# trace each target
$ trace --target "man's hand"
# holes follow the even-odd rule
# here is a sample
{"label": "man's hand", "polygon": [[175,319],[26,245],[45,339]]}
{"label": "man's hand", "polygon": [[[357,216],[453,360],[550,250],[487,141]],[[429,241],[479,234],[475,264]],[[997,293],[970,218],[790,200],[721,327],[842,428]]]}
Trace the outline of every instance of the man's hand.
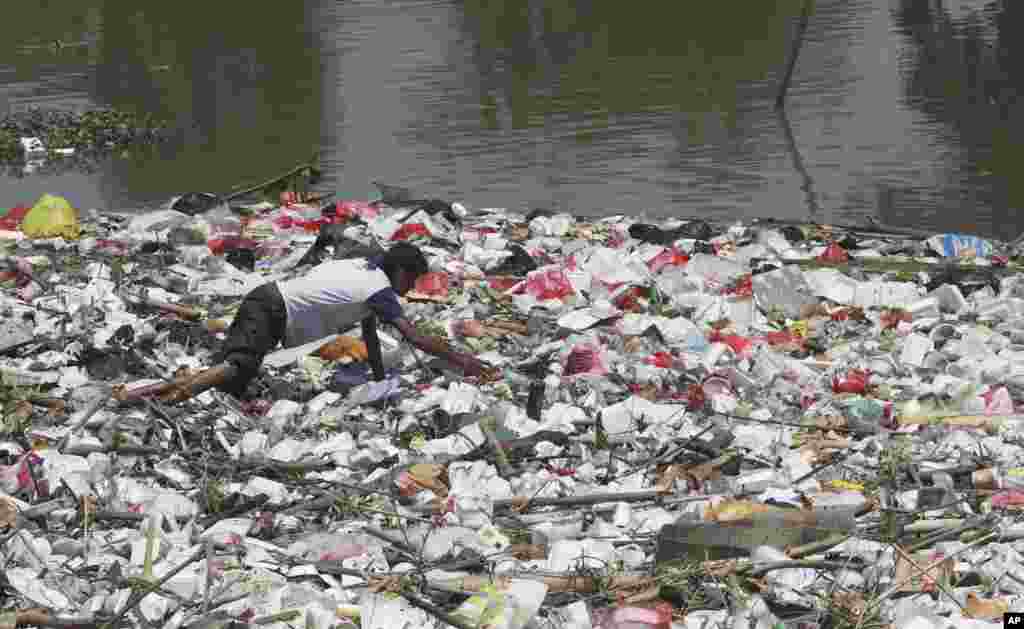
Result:
{"label": "man's hand", "polygon": [[461,368],[467,377],[479,377],[492,368],[472,355],[453,351],[445,340],[435,337],[427,337],[417,332],[412,324],[406,319],[402,318],[395,321],[394,324],[401,334],[415,346],[423,351],[443,359]]}

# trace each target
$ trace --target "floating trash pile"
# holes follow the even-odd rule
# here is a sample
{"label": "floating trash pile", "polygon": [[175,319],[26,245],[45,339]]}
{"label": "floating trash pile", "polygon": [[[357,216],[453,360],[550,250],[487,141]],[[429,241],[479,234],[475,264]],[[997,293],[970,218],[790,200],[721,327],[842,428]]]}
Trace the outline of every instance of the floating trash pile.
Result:
{"label": "floating trash pile", "polygon": [[[1017,246],[952,233],[916,238],[883,228],[690,220],[654,225],[619,216],[592,220],[544,211],[524,215],[393,194],[380,201],[230,203],[202,198],[202,213],[167,209],[129,217],[82,211],[51,195],[0,216],[5,258],[0,346],[1,410],[0,525],[4,627],[294,627],[695,628],[990,627],[1024,605],[1022,446],[1024,371],[1024,286]],[[319,261],[383,250],[397,241],[418,244],[430,263],[403,304],[418,330],[475,355],[493,368],[478,379],[418,352],[394,332],[381,335],[387,379],[373,381],[359,329],[268,355],[260,375],[240,398],[211,390],[174,404],[152,393],[172,378],[210,366],[243,295],[265,283],[302,275]]]}

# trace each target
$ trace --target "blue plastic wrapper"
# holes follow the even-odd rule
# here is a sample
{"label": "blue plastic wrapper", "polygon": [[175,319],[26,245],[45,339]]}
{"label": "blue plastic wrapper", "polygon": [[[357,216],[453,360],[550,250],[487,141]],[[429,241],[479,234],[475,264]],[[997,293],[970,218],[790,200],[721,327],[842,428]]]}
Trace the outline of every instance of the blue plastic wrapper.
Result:
{"label": "blue plastic wrapper", "polygon": [[[372,373],[368,363],[364,362],[355,362],[339,365],[336,369],[331,389],[337,391],[347,389],[365,384],[370,381],[372,377]],[[398,374],[397,370],[388,370],[385,375],[388,379]]]}
{"label": "blue plastic wrapper", "polygon": [[959,234],[942,234],[931,237],[927,241],[928,245],[939,254],[946,257],[959,258],[964,257],[971,258],[975,257],[984,258],[991,256],[994,250],[993,245],[988,241],[975,236]]}

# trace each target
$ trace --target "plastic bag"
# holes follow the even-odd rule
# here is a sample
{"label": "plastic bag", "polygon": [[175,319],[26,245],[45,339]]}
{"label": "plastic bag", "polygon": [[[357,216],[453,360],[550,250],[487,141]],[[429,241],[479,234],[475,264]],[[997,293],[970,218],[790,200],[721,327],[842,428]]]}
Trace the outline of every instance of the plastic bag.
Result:
{"label": "plastic bag", "polygon": [[850,371],[843,377],[835,376],[833,379],[832,386],[834,393],[848,393],[863,394],[867,389],[870,377],[870,373],[864,370],[855,369]]}
{"label": "plastic bag", "polygon": [[689,262],[689,257],[675,246],[670,248],[666,248],[659,254],[647,261],[647,265],[652,273],[657,273],[667,266],[682,266]]}
{"label": "plastic bag", "polygon": [[993,245],[988,241],[975,236],[959,234],[941,234],[929,238],[926,242],[931,249],[942,256],[958,258],[976,257],[987,258],[993,254]]}
{"label": "plastic bag", "polygon": [[0,219],[0,229],[13,231],[18,230],[21,223],[25,216],[31,209],[26,206],[17,206],[8,209]]}
{"label": "plastic bag", "polygon": [[77,211],[62,197],[44,194],[24,217],[21,223],[21,231],[30,238],[41,238],[62,237],[68,240],[76,240],[80,234],[80,225]]}
{"label": "plastic bag", "polygon": [[343,222],[357,218],[368,220],[376,218],[379,214],[377,208],[364,201],[340,201],[336,203],[333,214],[335,219],[340,222]]}
{"label": "plastic bag", "polygon": [[562,299],[575,293],[573,287],[565,273],[560,267],[550,266],[529,273],[526,281],[525,292],[539,300]]}
{"label": "plastic bag", "polygon": [[391,237],[391,241],[404,241],[416,238],[430,238],[431,234],[425,225],[421,223],[409,223],[401,226]]}

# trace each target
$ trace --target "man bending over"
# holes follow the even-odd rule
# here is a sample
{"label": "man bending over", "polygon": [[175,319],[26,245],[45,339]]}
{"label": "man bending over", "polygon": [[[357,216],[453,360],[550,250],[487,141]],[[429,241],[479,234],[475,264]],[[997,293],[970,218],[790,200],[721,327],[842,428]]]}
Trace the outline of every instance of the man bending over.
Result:
{"label": "man bending over", "polygon": [[488,366],[471,355],[454,351],[441,339],[420,334],[404,315],[398,298],[412,289],[418,277],[428,272],[427,260],[418,248],[408,243],[398,243],[378,258],[328,261],[312,268],[308,275],[287,281],[264,284],[246,295],[228,331],[226,341],[220,353],[219,364],[196,375],[180,378],[171,384],[171,400],[188,399],[212,387],[240,396],[258,373],[265,356],[279,346],[295,347],[341,332],[360,324],[374,378],[381,381],[385,376],[377,327],[378,321],[394,325],[404,337],[416,347],[460,367],[467,376],[479,376]]}

